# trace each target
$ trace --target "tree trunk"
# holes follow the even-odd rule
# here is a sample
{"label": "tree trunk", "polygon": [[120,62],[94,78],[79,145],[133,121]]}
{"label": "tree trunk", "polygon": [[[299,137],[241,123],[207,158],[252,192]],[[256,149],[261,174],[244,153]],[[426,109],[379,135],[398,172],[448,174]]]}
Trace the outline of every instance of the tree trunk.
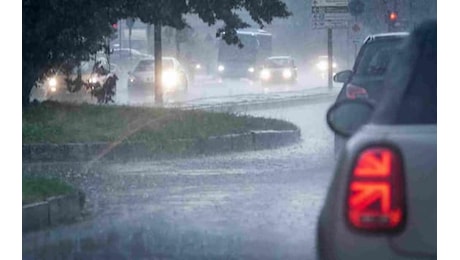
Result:
{"label": "tree trunk", "polygon": [[175,38],[176,52],[176,57],[180,59],[181,57],[180,47],[180,43],[178,34],[180,33],[179,30],[176,30]]}
{"label": "tree trunk", "polygon": [[155,103],[159,105],[163,104],[162,77],[162,56],[161,35],[161,24],[162,23],[158,22],[154,25],[154,40],[155,44],[154,46],[155,68]]}
{"label": "tree trunk", "polygon": [[29,66],[25,66],[23,67],[22,76],[22,107],[26,107],[29,105],[30,101],[30,97],[31,91],[34,86],[37,79],[35,76],[37,74],[33,72],[33,67]]}
{"label": "tree trunk", "polygon": [[154,52],[153,40],[152,33],[152,25],[148,23],[146,31],[147,41],[147,51],[149,54],[153,54]]}

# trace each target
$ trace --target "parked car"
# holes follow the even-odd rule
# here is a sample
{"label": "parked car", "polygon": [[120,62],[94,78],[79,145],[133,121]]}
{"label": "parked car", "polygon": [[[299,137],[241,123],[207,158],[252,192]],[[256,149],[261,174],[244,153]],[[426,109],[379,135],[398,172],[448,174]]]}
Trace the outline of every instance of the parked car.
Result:
{"label": "parked car", "polygon": [[[384,83],[384,78],[389,62],[394,55],[401,44],[408,36],[408,32],[402,32],[398,33],[393,33],[377,34],[368,36],[361,47],[352,70],[347,70],[339,72],[334,76],[334,82],[343,83],[343,86],[337,97],[337,101],[346,99],[367,98],[377,102],[380,100],[385,88]],[[347,140],[335,134],[334,151],[336,156]]]}
{"label": "parked car", "polygon": [[400,50],[395,50],[396,55],[388,69],[385,81],[385,89],[379,104],[367,99],[344,100],[332,105],[327,114],[327,122],[336,134],[346,137],[352,136],[342,151],[323,207],[319,217],[317,229],[317,243],[318,255],[321,260],[330,259],[338,260],[343,259],[436,259],[437,251],[437,94],[437,30],[435,21],[426,22],[415,29]]}
{"label": "parked car", "polygon": [[289,56],[273,56],[266,59],[263,64],[259,74],[260,80],[262,85],[283,83],[294,84],[297,80],[297,68],[293,58]]}
{"label": "parked car", "polygon": [[[139,61],[132,72],[129,72],[128,83],[128,95],[131,97],[137,96],[154,95],[155,71],[155,58],[146,58]],[[174,94],[187,92],[188,86],[188,77],[184,68],[176,58],[172,57],[162,57],[162,64],[163,70],[162,74],[163,92],[165,94]]]}

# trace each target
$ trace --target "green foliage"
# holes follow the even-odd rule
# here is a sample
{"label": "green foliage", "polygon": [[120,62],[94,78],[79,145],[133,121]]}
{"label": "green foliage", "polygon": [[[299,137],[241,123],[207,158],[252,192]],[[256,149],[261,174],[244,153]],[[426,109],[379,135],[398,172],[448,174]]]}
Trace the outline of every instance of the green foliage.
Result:
{"label": "green foliage", "polygon": [[288,122],[273,119],[257,118],[246,116],[241,116],[225,113],[214,113],[202,111],[184,111],[176,109],[148,108],[141,107],[84,105],[63,104],[55,102],[46,102],[36,105],[32,105],[24,109],[22,119],[22,137],[23,143],[45,143],[96,142],[102,141],[109,142],[121,141],[128,142],[144,142],[155,147],[172,145],[171,140],[205,138],[209,136],[248,132],[252,130],[294,130],[296,126]]}
{"label": "green foliage", "polygon": [[36,178],[32,178],[23,178],[22,183],[22,204],[32,203],[45,200],[50,197],[68,194],[74,191],[75,189],[69,185],[56,179]]}

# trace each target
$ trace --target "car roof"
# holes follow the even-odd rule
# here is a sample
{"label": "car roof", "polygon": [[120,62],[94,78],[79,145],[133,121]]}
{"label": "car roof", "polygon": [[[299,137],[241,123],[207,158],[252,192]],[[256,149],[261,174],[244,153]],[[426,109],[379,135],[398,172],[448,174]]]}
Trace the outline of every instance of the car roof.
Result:
{"label": "car roof", "polygon": [[292,57],[290,56],[272,56],[267,58],[268,60],[277,59],[290,59],[291,61]]}
{"label": "car roof", "polygon": [[[156,59],[153,57],[149,57],[147,58],[143,58],[138,61],[153,61]],[[175,60],[175,58],[173,57],[162,57],[162,60]]]}
{"label": "car roof", "polygon": [[364,43],[367,43],[375,41],[383,40],[396,39],[400,39],[405,38],[409,36],[409,32],[394,32],[392,33],[385,33],[375,34],[367,36],[365,40],[364,39]]}
{"label": "car roof", "polygon": [[271,33],[268,32],[264,30],[260,29],[245,29],[241,30],[237,30],[237,34],[248,35],[262,35],[271,36]]}

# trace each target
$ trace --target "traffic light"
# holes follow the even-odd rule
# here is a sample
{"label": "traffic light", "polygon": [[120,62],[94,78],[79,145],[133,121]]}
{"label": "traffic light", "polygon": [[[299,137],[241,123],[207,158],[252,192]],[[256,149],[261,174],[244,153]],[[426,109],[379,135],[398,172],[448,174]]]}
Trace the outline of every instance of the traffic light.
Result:
{"label": "traffic light", "polygon": [[391,33],[391,31],[395,31],[399,25],[398,13],[395,11],[389,11],[386,18],[388,25],[388,29]]}
{"label": "traffic light", "polygon": [[118,23],[115,23],[110,26],[112,26],[112,30],[113,32],[111,36],[111,39],[114,40],[118,38]]}
{"label": "traffic light", "polygon": [[398,14],[397,13],[393,11],[394,12],[390,12],[389,14],[389,18],[390,22],[394,22],[393,23],[397,21],[398,17]]}

